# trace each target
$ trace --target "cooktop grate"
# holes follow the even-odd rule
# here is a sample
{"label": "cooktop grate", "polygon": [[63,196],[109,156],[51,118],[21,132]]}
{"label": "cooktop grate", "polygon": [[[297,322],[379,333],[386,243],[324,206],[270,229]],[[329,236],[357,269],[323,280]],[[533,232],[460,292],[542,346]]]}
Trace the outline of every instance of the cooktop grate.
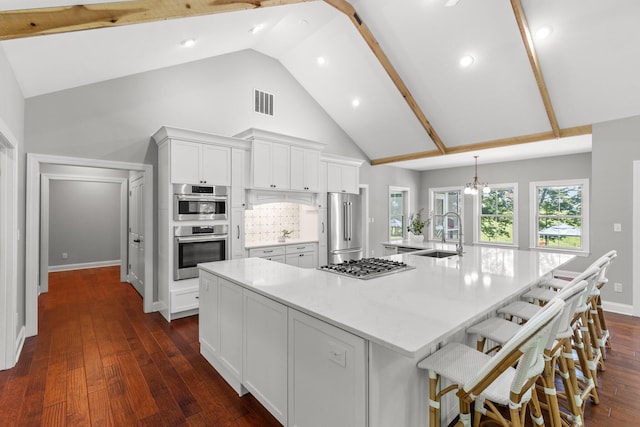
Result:
{"label": "cooktop grate", "polygon": [[362,258],[364,259],[346,261],[342,263],[322,266],[317,269],[354,278],[363,279],[370,279],[416,268],[403,262],[377,258]]}

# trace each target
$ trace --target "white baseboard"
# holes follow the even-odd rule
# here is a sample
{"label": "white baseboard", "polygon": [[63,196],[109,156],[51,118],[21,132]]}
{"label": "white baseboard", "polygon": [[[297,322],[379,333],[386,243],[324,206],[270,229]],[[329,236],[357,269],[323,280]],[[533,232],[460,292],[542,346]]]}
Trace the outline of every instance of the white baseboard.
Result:
{"label": "white baseboard", "polygon": [[25,326],[21,326],[20,330],[16,339],[15,348],[16,349],[15,356],[15,363],[17,363],[24,345],[25,339],[26,330]]}
{"label": "white baseboard", "polygon": [[624,304],[620,303],[603,301],[602,303],[604,312],[605,311],[632,316],[634,311],[633,310],[633,306],[628,304]]}
{"label": "white baseboard", "polygon": [[108,261],[102,261],[86,263],[70,264],[54,266],[48,266],[48,272],[56,272],[73,270],[95,268],[113,266],[120,266],[121,263],[120,260],[112,260]]}

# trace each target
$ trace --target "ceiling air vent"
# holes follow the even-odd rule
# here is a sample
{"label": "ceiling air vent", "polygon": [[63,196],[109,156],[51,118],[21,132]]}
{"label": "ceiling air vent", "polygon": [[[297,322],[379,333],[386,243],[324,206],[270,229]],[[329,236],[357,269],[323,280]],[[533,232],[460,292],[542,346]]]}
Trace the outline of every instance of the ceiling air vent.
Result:
{"label": "ceiling air vent", "polygon": [[254,88],[254,112],[270,116],[274,116],[274,95]]}

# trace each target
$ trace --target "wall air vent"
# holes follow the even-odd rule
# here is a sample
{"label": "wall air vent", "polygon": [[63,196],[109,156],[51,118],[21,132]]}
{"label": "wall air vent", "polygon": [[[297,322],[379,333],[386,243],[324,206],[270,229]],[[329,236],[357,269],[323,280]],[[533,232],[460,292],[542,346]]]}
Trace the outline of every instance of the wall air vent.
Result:
{"label": "wall air vent", "polygon": [[274,96],[273,94],[256,89],[254,89],[254,112],[270,116],[274,116]]}

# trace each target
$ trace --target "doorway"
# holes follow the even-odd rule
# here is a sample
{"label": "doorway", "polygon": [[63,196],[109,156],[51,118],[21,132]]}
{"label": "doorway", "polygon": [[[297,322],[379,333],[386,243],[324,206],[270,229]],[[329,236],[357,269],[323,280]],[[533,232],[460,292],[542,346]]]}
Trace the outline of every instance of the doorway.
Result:
{"label": "doorway", "polygon": [[128,257],[128,280],[141,296],[145,298],[144,281],[145,276],[144,261],[145,244],[144,215],[144,211],[143,207],[144,195],[145,179],[144,175],[140,174],[131,179],[129,186],[129,200]]}
{"label": "doorway", "polygon": [[26,209],[26,256],[25,260],[26,270],[25,274],[26,336],[32,336],[37,335],[38,316],[38,296],[40,292],[40,227],[41,193],[40,184],[41,166],[46,164],[87,167],[132,171],[137,172],[145,176],[145,191],[142,200],[142,209],[145,220],[144,225],[145,244],[144,261],[145,280],[144,285],[143,309],[145,313],[156,310],[153,298],[154,293],[153,254],[154,243],[153,238],[153,165],[56,156],[27,153],[27,177],[26,188],[27,192]]}

